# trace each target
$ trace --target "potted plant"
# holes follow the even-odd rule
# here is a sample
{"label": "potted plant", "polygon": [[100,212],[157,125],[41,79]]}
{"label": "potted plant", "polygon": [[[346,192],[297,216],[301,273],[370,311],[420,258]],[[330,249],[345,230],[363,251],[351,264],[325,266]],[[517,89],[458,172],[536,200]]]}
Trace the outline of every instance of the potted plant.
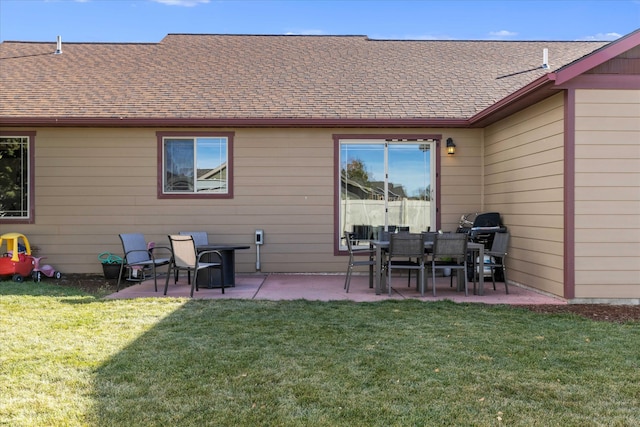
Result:
{"label": "potted plant", "polygon": [[108,252],[104,252],[100,254],[99,253],[98,258],[101,263],[103,268],[103,272],[105,279],[118,279],[123,261],[121,257]]}

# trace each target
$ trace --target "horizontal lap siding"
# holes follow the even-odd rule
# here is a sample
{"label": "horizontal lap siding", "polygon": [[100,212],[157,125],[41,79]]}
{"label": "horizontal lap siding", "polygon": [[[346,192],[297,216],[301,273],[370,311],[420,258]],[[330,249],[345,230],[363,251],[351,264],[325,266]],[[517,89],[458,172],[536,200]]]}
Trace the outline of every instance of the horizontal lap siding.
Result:
{"label": "horizontal lap siding", "polygon": [[[482,211],[482,165],[481,130],[462,131],[458,130],[451,130],[443,133],[443,141],[441,149],[441,170],[440,207],[441,220],[440,229],[447,231],[456,231],[462,214]],[[453,156],[446,153],[446,140],[450,136],[456,145],[456,152]]]}
{"label": "horizontal lap siding", "polygon": [[511,234],[508,262],[508,278],[513,281],[557,295],[563,295],[563,168],[564,116],[562,95],[556,95],[485,129],[485,150],[484,173],[485,210],[500,212]]}
{"label": "horizontal lap siding", "polygon": [[[194,200],[157,198],[157,132],[162,129],[102,129],[36,128],[35,167],[36,223],[18,226],[0,225],[0,233],[15,231],[26,234],[31,244],[40,247],[48,262],[64,273],[101,273],[97,255],[104,251],[122,254],[118,233],[139,232],[158,244],[167,244],[167,234],[183,231],[205,230],[213,242],[249,245],[250,249],[236,252],[237,270],[241,272],[255,272],[256,252],[253,233],[258,227],[265,230],[264,245],[260,251],[262,272],[344,272],[347,258],[334,255],[334,158],[333,135],[349,133],[364,134],[446,133],[441,129],[365,130],[321,129],[223,129],[234,132],[234,198],[228,199]],[[447,229],[454,229],[461,213],[477,210],[480,203],[479,130],[458,130],[452,134],[459,148],[459,155],[447,158],[443,153],[443,197],[445,201],[443,218]]]}
{"label": "horizontal lap siding", "polygon": [[328,272],[342,270],[343,260],[333,256],[333,185],[333,143],[330,132],[323,130],[284,130],[243,130],[237,132],[237,144],[235,154],[236,169],[235,183],[236,193],[235,202],[243,205],[242,214],[234,219],[241,223],[252,224],[265,231],[264,244],[261,248],[262,271],[303,272]]}
{"label": "horizontal lap siding", "polygon": [[576,166],[575,212],[576,298],[640,298],[640,90],[577,90],[576,95],[576,132],[575,147]]}
{"label": "horizontal lap siding", "polygon": [[333,141],[329,130],[235,130],[234,147],[234,198],[228,199],[193,200],[157,198],[157,129],[120,130],[116,129],[38,129],[36,137],[36,224],[21,226],[22,230],[62,272],[101,272],[96,255],[104,251],[122,254],[118,233],[142,231],[149,240],[161,245],[167,244],[167,234],[195,230],[206,230],[213,242],[250,245],[250,249],[236,252],[237,268],[239,272],[254,272],[256,257],[253,232],[258,228],[265,229],[265,244],[261,249],[262,271],[342,271],[345,260],[333,255]]}
{"label": "horizontal lap siding", "polygon": [[145,130],[37,129],[35,151],[35,224],[20,227],[32,243],[40,247],[40,254],[48,257],[46,261],[62,272],[84,273],[101,271],[97,257],[100,252],[107,251],[122,255],[122,250],[117,234],[121,232],[138,231],[147,233],[152,241],[166,242],[166,233],[153,226],[154,217],[160,214],[159,209],[155,209],[141,222],[139,211],[145,208],[149,194],[156,194],[156,140],[154,131]]}

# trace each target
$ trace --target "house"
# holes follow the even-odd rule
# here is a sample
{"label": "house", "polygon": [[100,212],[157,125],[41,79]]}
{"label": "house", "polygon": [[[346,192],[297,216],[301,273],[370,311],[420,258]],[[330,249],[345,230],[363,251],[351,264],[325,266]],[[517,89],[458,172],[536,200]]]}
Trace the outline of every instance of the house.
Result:
{"label": "house", "polygon": [[[167,35],[160,43],[96,43],[2,42],[0,51],[0,232],[23,232],[62,272],[95,273],[102,271],[96,255],[104,251],[122,253],[117,233],[140,231],[160,245],[168,234],[187,229],[207,230],[212,241],[252,245],[252,250],[237,253],[237,271],[255,272],[254,230],[264,229],[264,244],[260,249],[262,272],[344,272],[347,261],[341,235],[357,227],[405,226],[416,232],[429,228],[455,231],[462,213],[499,211],[510,233],[509,281],[576,302],[611,302],[640,303],[640,29],[614,42],[371,40],[364,36]],[[456,153],[447,155],[446,144]]]}

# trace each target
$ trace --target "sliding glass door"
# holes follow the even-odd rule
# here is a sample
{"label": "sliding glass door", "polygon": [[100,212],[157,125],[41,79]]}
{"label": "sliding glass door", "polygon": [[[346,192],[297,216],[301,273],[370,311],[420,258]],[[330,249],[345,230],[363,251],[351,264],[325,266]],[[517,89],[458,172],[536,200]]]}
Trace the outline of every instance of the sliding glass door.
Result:
{"label": "sliding glass door", "polygon": [[434,156],[435,140],[359,140],[349,139],[340,141],[340,200],[339,213],[340,221],[339,232],[342,237],[346,231],[355,233],[358,240],[364,243],[371,239],[376,239],[380,231],[399,231],[406,230],[412,232],[425,231],[435,226],[434,185]]}

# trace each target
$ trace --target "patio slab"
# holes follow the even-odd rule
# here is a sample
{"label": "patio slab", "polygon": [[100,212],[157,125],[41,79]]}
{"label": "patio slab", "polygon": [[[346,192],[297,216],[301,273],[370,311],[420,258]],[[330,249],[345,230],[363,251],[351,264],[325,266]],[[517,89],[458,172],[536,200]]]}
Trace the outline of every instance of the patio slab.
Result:
{"label": "patio slab", "polygon": [[[368,285],[368,277],[364,275],[356,275],[352,277],[349,294],[344,291],[345,274],[295,274],[273,273],[271,274],[258,274],[236,275],[236,287],[226,288],[224,294],[218,289],[202,288],[194,293],[194,299],[245,299],[268,300],[293,300],[300,299],[324,301],[347,300],[358,302],[374,302],[389,299],[416,299],[426,301],[449,300],[456,302],[521,305],[540,304],[568,304],[565,300],[513,285],[509,287],[510,294],[506,295],[503,283],[497,283],[494,291],[491,282],[485,283],[485,296],[473,295],[470,287],[469,297],[449,286],[449,278],[439,276],[436,280],[436,298],[431,295],[431,281],[428,282],[429,287],[422,298],[414,283],[410,288],[406,283],[406,277],[394,279],[394,286],[391,297],[386,293],[378,296]],[[119,299],[153,297],[163,297],[164,283],[163,277],[158,279],[158,292],[154,291],[153,279],[138,284],[134,284],[106,297],[108,299]],[[186,277],[181,277],[177,284],[170,281],[167,297],[180,298],[189,297],[190,287]]]}

